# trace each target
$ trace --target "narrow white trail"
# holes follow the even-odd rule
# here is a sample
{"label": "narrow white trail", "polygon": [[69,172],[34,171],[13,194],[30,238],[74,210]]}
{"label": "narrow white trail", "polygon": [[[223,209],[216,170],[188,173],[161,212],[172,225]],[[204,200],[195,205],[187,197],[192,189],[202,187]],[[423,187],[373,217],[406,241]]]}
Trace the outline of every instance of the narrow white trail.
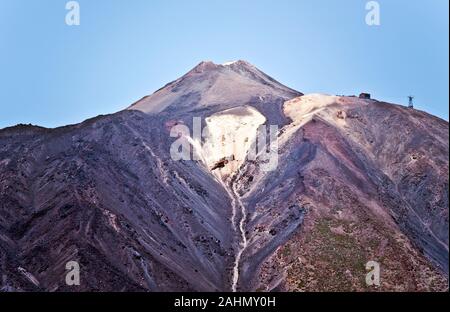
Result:
{"label": "narrow white trail", "polygon": [[[222,180],[220,175],[214,175],[218,182],[223,186],[231,200],[232,212],[232,225],[234,230],[239,232],[241,238],[235,258],[233,267],[232,286],[232,291],[235,292],[237,291],[237,286],[239,279],[239,269],[241,257],[243,252],[247,247],[248,243],[245,233],[245,229],[246,217],[247,214],[245,206],[244,206],[236,189],[236,184],[232,182],[232,178],[228,179],[229,184],[228,184]],[[239,223],[237,226],[237,222],[238,210],[240,217]],[[240,174],[238,170],[237,175]]]}
{"label": "narrow white trail", "polygon": [[[239,279],[239,267],[242,254],[247,247],[248,243],[245,232],[246,215],[247,215],[246,209],[242,202],[238,193],[235,188],[235,184],[232,184],[232,204],[235,210],[240,209],[241,213],[241,218],[239,222],[239,230],[241,238],[241,242],[239,243],[239,247],[236,256],[233,269],[232,290],[234,292],[236,292]],[[235,224],[235,217],[232,224]]]}

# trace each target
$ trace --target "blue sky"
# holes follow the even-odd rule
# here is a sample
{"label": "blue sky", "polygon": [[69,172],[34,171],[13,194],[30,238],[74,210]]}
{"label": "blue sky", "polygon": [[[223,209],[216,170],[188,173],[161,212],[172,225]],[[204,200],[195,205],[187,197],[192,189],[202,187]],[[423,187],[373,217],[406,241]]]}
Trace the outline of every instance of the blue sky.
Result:
{"label": "blue sky", "polygon": [[371,92],[376,99],[405,104],[407,95],[415,94],[416,107],[448,120],[449,84],[448,0],[379,0],[381,11],[381,25],[369,27],[365,24],[366,0],[248,0],[244,1],[222,0],[135,0],[131,1],[111,0],[79,0],[81,11],[81,25],[69,27],[65,23],[65,0],[0,0],[0,128],[20,123],[31,123],[51,127],[75,123],[94,116],[118,111],[185,73],[202,60],[211,60],[218,63],[239,59],[247,60],[279,81],[304,93],[357,94],[362,91]]}

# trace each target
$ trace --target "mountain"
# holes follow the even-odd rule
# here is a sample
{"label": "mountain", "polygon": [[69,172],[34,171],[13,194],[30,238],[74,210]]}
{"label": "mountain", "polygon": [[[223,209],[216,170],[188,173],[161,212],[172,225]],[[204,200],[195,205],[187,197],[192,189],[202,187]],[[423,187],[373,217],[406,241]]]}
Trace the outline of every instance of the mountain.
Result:
{"label": "mountain", "polygon": [[[448,290],[448,122],[423,112],[370,99],[301,93],[284,86],[243,60],[220,65],[204,61],[187,74],[118,113],[94,118],[78,124],[54,129],[21,125],[0,130],[0,266],[1,288],[5,291],[287,291],[403,291]],[[258,128],[278,126],[278,131],[265,133],[278,142],[273,170],[267,170],[269,150],[257,150]],[[381,266],[381,285],[374,288],[365,284],[366,264],[376,260]],[[65,282],[69,260],[80,263],[80,286],[68,286]],[[177,141],[181,147],[190,147],[187,154],[178,154],[179,148],[172,148]],[[200,137],[195,135],[197,122],[201,123]],[[186,159],[174,160],[174,155],[190,156]]]}
{"label": "mountain", "polygon": [[[244,104],[249,103],[255,104],[260,103],[276,102],[275,99],[285,99],[303,95],[279,83],[247,62],[240,60],[221,65],[210,62],[202,62],[182,77],[170,83],[153,94],[144,98],[130,106],[129,109],[137,110],[152,114],[162,113],[180,115],[186,112],[209,110],[222,110]],[[273,105],[258,105],[262,109],[270,109],[263,106],[275,106]]]}

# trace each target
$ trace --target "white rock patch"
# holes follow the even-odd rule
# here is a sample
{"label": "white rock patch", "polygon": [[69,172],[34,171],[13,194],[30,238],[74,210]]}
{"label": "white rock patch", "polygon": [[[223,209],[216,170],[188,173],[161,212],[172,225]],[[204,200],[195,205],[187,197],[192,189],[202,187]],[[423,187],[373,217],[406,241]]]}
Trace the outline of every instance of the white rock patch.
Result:
{"label": "white rock patch", "polygon": [[264,123],[266,119],[259,111],[252,107],[248,106],[244,106],[226,110],[212,115],[206,119],[207,130],[206,131],[205,142],[203,146],[202,153],[206,162],[207,166],[211,169],[222,161],[226,162],[223,167],[214,169],[219,172],[221,176],[227,176],[237,171],[237,170],[245,160],[248,152],[257,135],[258,127]]}

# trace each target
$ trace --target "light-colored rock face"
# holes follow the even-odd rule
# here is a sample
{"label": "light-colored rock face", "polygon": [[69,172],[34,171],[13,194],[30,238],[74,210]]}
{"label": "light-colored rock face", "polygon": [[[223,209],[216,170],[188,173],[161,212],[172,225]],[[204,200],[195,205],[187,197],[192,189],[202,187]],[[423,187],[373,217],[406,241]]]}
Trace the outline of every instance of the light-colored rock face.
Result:
{"label": "light-colored rock face", "polygon": [[254,108],[249,106],[244,106],[230,109],[214,114],[206,118],[206,128],[203,148],[201,153],[206,161],[206,165],[212,170],[219,162],[223,162],[223,167],[219,167],[215,168],[222,177],[235,173],[245,160],[252,144],[255,140],[257,135],[258,127],[266,121],[266,118]]}
{"label": "light-colored rock face", "polygon": [[284,140],[285,140],[302,126],[314,118],[319,116],[325,120],[341,128],[345,127],[346,119],[345,109],[355,107],[363,107],[375,102],[371,100],[366,100],[355,97],[348,97],[320,94],[307,94],[285,102],[283,106],[283,111],[285,115],[289,117],[293,122],[286,126]]}
{"label": "light-colored rock face", "polygon": [[319,113],[322,110],[338,102],[339,98],[340,97],[322,94],[305,94],[304,96],[298,97],[291,100],[285,102],[283,109],[284,113],[295,123],[302,122],[300,121],[304,120],[309,117],[310,118],[315,114]]}
{"label": "light-colored rock face", "polygon": [[304,125],[312,119],[312,118],[323,110],[336,104],[339,99],[337,96],[333,96],[322,94],[307,94],[285,102],[283,106],[283,111],[286,116],[290,118],[292,122],[290,124],[286,125],[280,138],[280,145],[285,144],[289,138],[293,135]]}

